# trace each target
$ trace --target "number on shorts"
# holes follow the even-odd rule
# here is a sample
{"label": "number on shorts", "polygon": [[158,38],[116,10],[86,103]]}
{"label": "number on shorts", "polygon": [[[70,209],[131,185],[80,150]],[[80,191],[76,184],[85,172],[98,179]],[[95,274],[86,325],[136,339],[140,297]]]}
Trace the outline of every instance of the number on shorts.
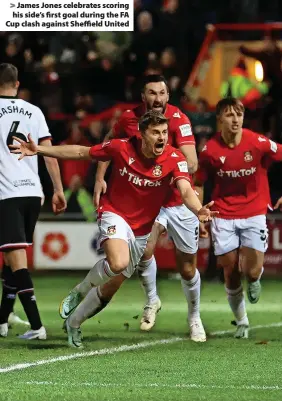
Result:
{"label": "number on shorts", "polygon": [[266,233],[265,235],[265,230],[260,230],[261,237],[259,238],[264,242],[265,242],[267,238]]}
{"label": "number on shorts", "polygon": [[195,241],[197,241],[198,243],[199,237],[199,227],[196,227],[195,230]]}
{"label": "number on shorts", "polygon": [[11,126],[7,139],[6,143],[8,147],[13,144],[13,136],[15,136],[25,141],[27,141],[27,137],[23,134],[19,132],[17,132],[18,127],[20,123],[19,121],[14,121]]}

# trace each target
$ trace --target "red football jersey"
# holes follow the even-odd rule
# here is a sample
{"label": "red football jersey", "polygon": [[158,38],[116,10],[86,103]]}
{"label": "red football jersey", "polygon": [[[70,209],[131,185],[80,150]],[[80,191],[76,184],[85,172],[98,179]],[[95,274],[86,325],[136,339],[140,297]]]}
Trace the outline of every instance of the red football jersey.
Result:
{"label": "red football jersey", "polygon": [[247,218],[257,215],[266,214],[268,205],[270,203],[269,188],[267,173],[268,160],[278,161],[282,160],[282,146],[262,136],[247,129],[243,129],[241,142],[235,148],[229,148],[223,140],[220,133],[208,141],[200,154],[200,168],[196,174],[197,180],[203,183],[209,178],[213,181],[213,189],[212,198],[215,202],[213,209],[219,211],[219,216],[226,219]]}
{"label": "red football jersey", "polygon": [[[169,132],[168,143],[174,147],[178,148],[184,145],[195,145],[195,139],[192,132],[191,123],[188,117],[175,106],[167,104],[164,116],[169,119]],[[121,116],[118,122],[113,126],[113,134],[115,138],[123,138],[135,136],[140,136],[140,132],[138,126],[138,121],[140,118],[146,111],[144,104],[141,105],[131,110],[126,110]],[[171,193],[168,197],[163,206],[166,207],[170,207],[180,205],[183,203],[178,190],[174,187],[171,191]]]}
{"label": "red football jersey", "polygon": [[116,213],[125,219],[137,236],[148,234],[151,230],[153,224],[170,189],[170,185],[181,179],[190,180],[187,163],[183,155],[176,149],[169,145],[167,145],[162,155],[156,158],[149,159],[144,157],[141,151],[141,139],[134,137],[130,139],[117,139],[94,146],[90,150],[90,156],[95,159],[101,161],[112,160],[113,164],[112,171],[106,194],[101,199],[99,210],[99,214],[105,211]]}

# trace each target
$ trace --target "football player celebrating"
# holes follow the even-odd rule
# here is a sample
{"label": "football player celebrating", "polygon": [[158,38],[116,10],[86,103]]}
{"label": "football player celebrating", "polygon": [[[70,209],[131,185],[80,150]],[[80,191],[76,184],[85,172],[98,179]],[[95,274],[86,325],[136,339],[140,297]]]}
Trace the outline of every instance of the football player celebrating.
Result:
{"label": "football player celebrating", "polygon": [[[168,121],[165,116],[157,111],[149,111],[138,121],[142,138],[135,137],[128,139],[115,139],[90,148],[77,145],[66,145],[50,147],[36,145],[30,136],[28,143],[21,139],[15,138],[20,145],[9,145],[14,153],[21,153],[20,159],[26,156],[41,155],[67,159],[80,159],[113,160],[113,169],[107,192],[101,201],[99,208],[99,222],[100,236],[99,241],[105,252],[106,258],[98,261],[85,278],[76,288],[77,292],[81,297],[85,297],[79,306],[86,314],[92,304],[92,287],[97,287],[126,271],[128,277],[132,275],[144,252],[154,221],[166,199],[172,183],[176,185],[181,195],[183,203],[202,221],[209,221],[216,213],[209,210],[213,202],[203,207],[191,186],[187,163],[184,157],[178,150],[167,144],[168,138]],[[69,344],[76,347],[82,347],[80,329],[71,325],[71,316],[66,321]]]}
{"label": "football player celebrating", "polygon": [[247,294],[250,302],[255,304],[259,300],[261,289],[260,279],[263,269],[264,254],[267,249],[268,230],[266,223],[266,213],[270,200],[267,170],[270,161],[282,161],[282,146],[260,135],[242,127],[244,118],[244,106],[240,101],[234,98],[225,98],[218,103],[216,109],[217,116],[221,125],[221,132],[207,142],[200,155],[199,161],[200,167],[196,175],[196,188],[202,197],[204,183],[208,178],[212,179],[214,206],[220,213],[211,223],[211,231],[215,254],[217,257],[218,265],[224,269],[225,284],[228,301],[237,323],[236,338],[248,338],[249,321],[247,315],[241,279],[241,271],[245,275],[247,282]]}
{"label": "football player celebrating", "polygon": [[[149,331],[155,324],[157,313],[161,307],[161,302],[157,293],[156,280],[157,267],[154,252],[159,237],[166,229],[175,244],[177,266],[181,276],[181,282],[188,306],[188,318],[191,340],[198,342],[206,342],[206,334],[200,316],[200,294],[201,280],[197,265],[196,253],[198,249],[199,223],[195,215],[184,206],[178,191],[175,187],[164,203],[154,225],[143,256],[137,268],[138,274],[147,297],[147,301],[143,313],[140,326],[141,330]],[[194,173],[197,168],[197,158],[194,139],[189,118],[175,106],[168,104],[169,96],[167,84],[163,76],[157,75],[150,75],[145,78],[142,93],[142,104],[134,109],[125,111],[105,140],[112,138],[130,138],[134,136],[140,137],[138,122],[139,118],[148,110],[153,110],[161,112],[168,118],[168,142],[179,149],[186,159],[188,163],[190,173]],[[125,279],[129,277],[125,271],[123,274],[113,279],[102,287],[97,288],[96,293],[93,297],[91,317],[95,315],[103,309],[119,288]],[[104,180],[105,172],[110,163],[100,162],[97,169],[94,197],[96,207],[98,207],[101,194],[106,192],[106,184]],[[78,300],[75,289],[62,301],[60,312],[62,318],[66,318],[76,308]],[[71,319],[78,328],[82,322],[77,312]]]}

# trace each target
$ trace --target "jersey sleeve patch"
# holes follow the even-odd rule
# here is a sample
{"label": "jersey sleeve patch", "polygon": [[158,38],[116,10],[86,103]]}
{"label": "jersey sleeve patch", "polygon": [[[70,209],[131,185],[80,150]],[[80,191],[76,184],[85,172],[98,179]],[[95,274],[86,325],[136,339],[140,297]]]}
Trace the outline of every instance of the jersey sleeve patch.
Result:
{"label": "jersey sleeve patch", "polygon": [[177,164],[180,172],[187,172],[188,174],[188,165],[186,161],[180,161],[182,162],[178,162]]}
{"label": "jersey sleeve patch", "polygon": [[276,153],[278,148],[276,143],[271,140],[269,140],[270,144],[270,148],[272,152]]}
{"label": "jersey sleeve patch", "polygon": [[182,124],[184,125],[180,125],[179,127],[181,134],[182,138],[183,137],[191,136],[192,135],[192,131],[191,126],[190,124]]}

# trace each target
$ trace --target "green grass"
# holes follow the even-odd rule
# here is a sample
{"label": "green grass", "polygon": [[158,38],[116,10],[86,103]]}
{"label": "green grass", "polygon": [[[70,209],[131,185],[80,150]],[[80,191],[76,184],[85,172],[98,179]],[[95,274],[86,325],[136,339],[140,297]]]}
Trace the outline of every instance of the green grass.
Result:
{"label": "green grass", "polygon": [[[16,364],[36,362],[42,360],[73,354],[117,347],[180,337],[179,341],[166,344],[159,343],[139,349],[103,355],[84,355],[79,358],[39,365],[4,373],[0,372],[0,400],[7,401],[97,400],[101,401],[146,400],[161,400],[254,401],[282,400],[282,380],[281,371],[282,349],[282,327],[267,327],[251,330],[249,340],[236,340],[231,336],[234,329],[230,324],[232,316],[228,308],[223,286],[215,283],[204,283],[202,291],[202,319],[210,336],[205,344],[195,344],[190,341],[187,334],[187,309],[179,281],[159,280],[158,285],[163,305],[155,327],[150,333],[139,332],[139,323],[144,297],[137,280],[128,281],[116,296],[110,306],[95,318],[88,321],[83,325],[84,343],[85,349],[77,351],[67,346],[66,337],[61,329],[62,323],[57,311],[60,301],[84,274],[67,277],[63,276],[44,275],[35,278],[36,293],[43,320],[48,332],[48,341],[23,342],[17,339],[15,335],[23,332],[21,327],[12,328],[7,339],[0,339],[1,355],[0,369]],[[252,326],[260,325],[267,326],[281,321],[282,283],[264,281],[261,301],[256,305],[248,305],[249,316]],[[231,331],[221,336],[211,334],[222,329]],[[23,317],[21,306],[17,303],[17,312]]]}

